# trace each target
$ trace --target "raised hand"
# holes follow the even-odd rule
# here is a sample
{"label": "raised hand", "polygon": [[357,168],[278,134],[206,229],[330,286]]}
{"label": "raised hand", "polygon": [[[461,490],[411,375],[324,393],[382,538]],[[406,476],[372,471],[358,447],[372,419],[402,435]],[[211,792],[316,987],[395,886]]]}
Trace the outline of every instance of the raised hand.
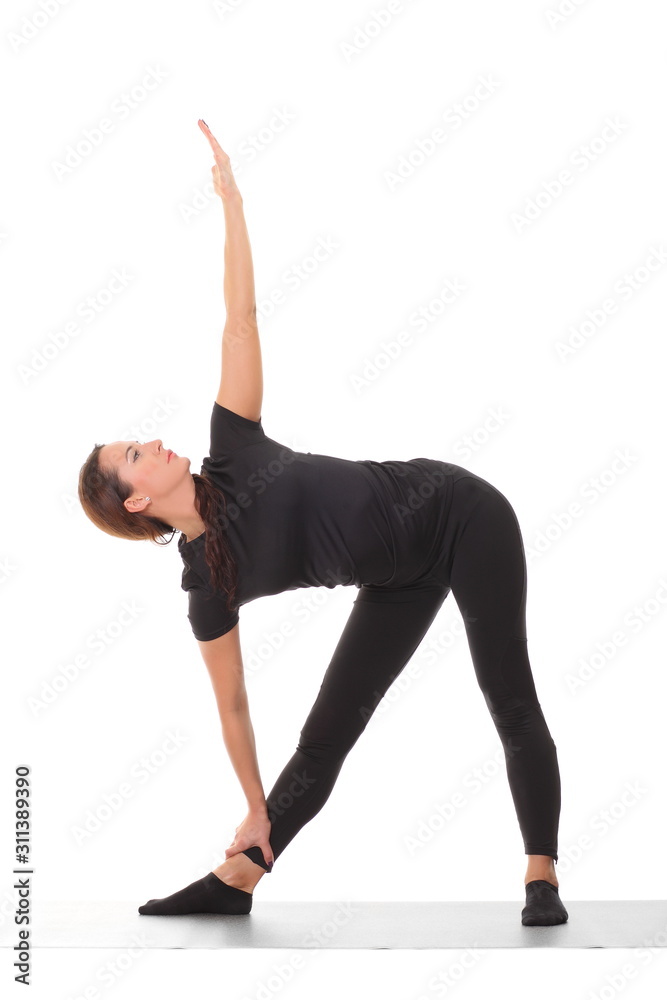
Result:
{"label": "raised hand", "polygon": [[229,156],[221,147],[204,121],[200,119],[198,125],[209,141],[215,158],[215,164],[212,168],[213,180],[215,192],[225,201],[241,195],[232,172]]}

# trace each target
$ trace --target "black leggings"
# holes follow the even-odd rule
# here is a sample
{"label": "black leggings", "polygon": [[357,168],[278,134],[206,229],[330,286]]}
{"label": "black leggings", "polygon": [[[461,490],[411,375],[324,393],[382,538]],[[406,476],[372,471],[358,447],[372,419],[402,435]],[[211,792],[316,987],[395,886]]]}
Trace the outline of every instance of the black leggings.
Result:
{"label": "black leggings", "polygon": [[[462,616],[476,677],[504,749],[507,775],[526,854],[550,855],[556,862],[561,793],[557,752],[538,701],[527,650],[526,621],[527,570],[520,527],[511,504],[494,486],[463,468],[442,463],[454,471],[453,493],[442,557],[428,577],[401,589],[362,585],[301,733],[296,751],[282,771],[266,799],[271,828],[270,841],[275,859],[327,801],[348,753],[359,738],[381,698],[412,657],[451,589]],[[242,852],[266,871],[270,871],[258,846]]]}

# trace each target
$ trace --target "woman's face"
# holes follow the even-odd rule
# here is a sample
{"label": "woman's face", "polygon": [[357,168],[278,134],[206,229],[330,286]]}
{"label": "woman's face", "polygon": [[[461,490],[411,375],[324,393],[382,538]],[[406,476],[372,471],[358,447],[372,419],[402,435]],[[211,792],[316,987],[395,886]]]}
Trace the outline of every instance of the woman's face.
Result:
{"label": "woman's face", "polygon": [[[153,502],[164,501],[174,489],[178,487],[189,473],[190,462],[189,458],[177,455],[164,447],[160,438],[152,441],[141,443],[134,441],[118,441],[104,446],[99,453],[99,460],[102,467],[115,468],[122,480],[130,484],[133,492],[125,503],[131,500],[149,496]],[[133,506],[128,508],[133,511],[137,508]]]}

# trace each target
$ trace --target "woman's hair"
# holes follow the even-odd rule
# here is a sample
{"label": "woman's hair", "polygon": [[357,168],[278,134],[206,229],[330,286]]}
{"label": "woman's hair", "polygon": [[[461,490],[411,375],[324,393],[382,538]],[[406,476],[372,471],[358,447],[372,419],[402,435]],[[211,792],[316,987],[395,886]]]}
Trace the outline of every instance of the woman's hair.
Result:
{"label": "woman's hair", "polygon": [[[158,518],[142,513],[131,514],[123,504],[133,491],[129,483],[123,481],[115,468],[108,469],[100,465],[99,456],[104,445],[96,444],[82,466],[79,474],[78,494],[84,512],[95,525],[109,535],[130,540],[149,540],[156,544],[167,544],[172,541],[177,529]],[[195,489],[195,506],[206,527],[205,538],[205,560],[211,575],[211,581],[215,590],[227,594],[227,607],[230,611],[235,605],[237,578],[236,564],[223,526],[226,522],[226,502],[223,494],[205,474],[192,473]],[[164,537],[167,532],[172,532],[169,538]]]}

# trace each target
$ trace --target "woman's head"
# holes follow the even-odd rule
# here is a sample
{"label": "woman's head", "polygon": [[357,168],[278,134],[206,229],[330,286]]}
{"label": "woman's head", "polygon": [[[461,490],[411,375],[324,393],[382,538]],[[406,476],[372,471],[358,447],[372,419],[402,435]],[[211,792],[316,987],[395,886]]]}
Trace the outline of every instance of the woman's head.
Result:
{"label": "woman's head", "polygon": [[[190,473],[190,460],[164,449],[160,439],[145,443],[118,441],[106,445],[96,444],[82,466],[79,474],[78,495],[84,512],[95,525],[111,536],[132,540],[149,540],[157,544],[171,542],[177,529],[170,521],[192,516],[192,507],[205,526],[205,559],[214,589],[227,594],[227,607],[233,608],[237,581],[236,565],[227,537],[226,498],[207,475]],[[159,517],[150,512],[156,509],[162,512]]]}
{"label": "woman's head", "polygon": [[99,528],[109,534],[129,539],[149,539],[156,541],[158,537],[176,530],[165,516],[157,517],[150,511],[170,509],[173,513],[177,509],[175,499],[182,492],[185,478],[190,476],[190,460],[164,449],[160,439],[145,443],[118,441],[105,445],[96,444],[80,470],[79,479],[79,498],[85,513]]}

